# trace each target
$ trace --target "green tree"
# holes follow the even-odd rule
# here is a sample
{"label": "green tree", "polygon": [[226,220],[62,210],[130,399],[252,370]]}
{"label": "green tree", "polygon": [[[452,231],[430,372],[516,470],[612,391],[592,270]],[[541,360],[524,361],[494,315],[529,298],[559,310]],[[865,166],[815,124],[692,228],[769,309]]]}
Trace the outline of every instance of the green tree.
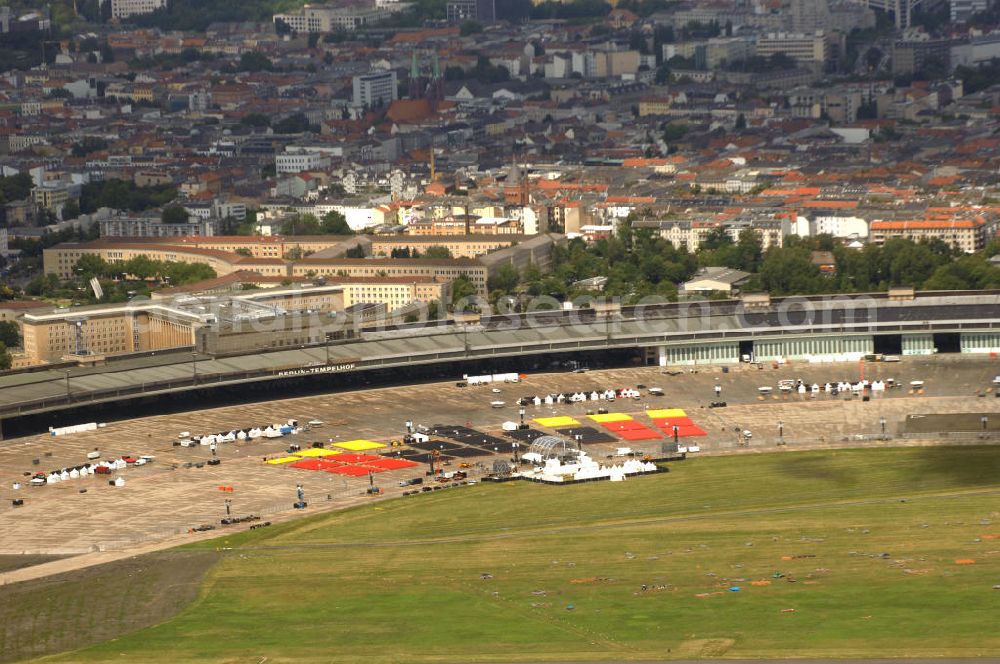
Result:
{"label": "green tree", "polygon": [[657,67],[655,74],[655,83],[658,85],[663,85],[668,83],[670,79],[670,67],[665,63]]}
{"label": "green tree", "polygon": [[278,134],[287,134],[302,133],[309,131],[310,127],[308,119],[304,113],[299,112],[291,115],[281,120],[277,123],[273,125],[274,132]]}
{"label": "green tree", "polygon": [[474,34],[480,33],[484,30],[482,24],[472,20],[466,20],[461,23],[460,28],[460,35],[464,37]]}
{"label": "green tree", "polygon": [[0,342],[0,371],[6,371],[10,369],[13,361],[10,353],[6,345],[2,342]]}
{"label": "green tree", "polygon": [[78,218],[80,215],[80,207],[78,201],[71,199],[63,206],[61,215],[63,220],[70,220]]}
{"label": "green tree", "polygon": [[12,321],[0,321],[0,343],[6,344],[6,347],[19,347],[21,344],[20,330],[16,322]]}
{"label": "green tree", "polygon": [[33,184],[31,176],[26,173],[19,173],[12,176],[0,177],[0,202],[10,202],[22,200],[26,198],[30,195]]}
{"label": "green tree", "polygon": [[453,257],[451,251],[446,247],[438,245],[432,245],[425,249],[422,255],[423,258],[438,259],[449,259]]}
{"label": "green tree", "polygon": [[688,129],[687,125],[678,123],[669,123],[664,126],[662,136],[664,141],[668,143],[676,142],[683,138],[688,133]]}
{"label": "green tree", "polygon": [[320,230],[323,234],[340,235],[350,235],[355,234],[349,226],[344,215],[339,212],[334,210],[327,213],[323,218],[320,226]]}
{"label": "green tree", "polygon": [[253,127],[260,128],[270,127],[271,123],[270,117],[261,113],[250,113],[243,116],[240,120],[240,124]]}
{"label": "green tree", "polygon": [[251,72],[270,71],[273,69],[273,63],[265,54],[258,51],[250,51],[242,54],[237,67],[239,71]]}
{"label": "green tree", "polygon": [[735,244],[735,254],[733,264],[728,266],[737,269],[749,272],[756,272],[759,268],[763,258],[763,253],[761,237],[759,232],[753,229],[746,229],[740,235],[739,241]]}
{"label": "green tree", "polygon": [[308,214],[303,215],[293,215],[283,220],[281,227],[281,233],[284,235],[316,235],[320,234],[320,222],[314,215]]}
{"label": "green tree", "polygon": [[763,288],[772,295],[803,294],[812,294],[822,292],[824,284],[819,268],[812,263],[810,250],[804,247],[785,247],[783,248],[771,248],[765,257],[760,272],[760,280]]}
{"label": "green tree", "polygon": [[107,149],[109,145],[108,141],[104,138],[92,136],[86,136],[81,141],[74,143],[71,149],[72,156],[82,158],[88,156],[89,154]]}
{"label": "green tree", "polygon": [[89,214],[102,207],[136,212],[166,206],[176,197],[177,191],[172,185],[145,187],[137,187],[134,182],[112,178],[103,181],[88,183],[82,187],[79,206],[82,213]]}
{"label": "green tree", "polygon": [[699,249],[709,251],[732,245],[733,243],[732,238],[725,228],[721,225],[714,228],[703,238],[699,244]]}
{"label": "green tree", "polygon": [[159,261],[155,261],[144,255],[140,255],[132,258],[125,262],[122,267],[122,271],[140,280],[147,280],[162,274],[164,271],[164,264]]}
{"label": "green tree", "polygon": [[436,299],[428,303],[427,312],[427,320],[437,320],[440,315],[440,304]]}
{"label": "green tree", "polygon": [[513,292],[517,287],[520,281],[520,276],[516,267],[511,264],[507,263],[499,267],[497,272],[488,279],[488,288],[491,292],[496,291],[503,294],[508,294]]}
{"label": "green tree", "polygon": [[161,221],[166,224],[184,224],[189,222],[189,214],[182,206],[176,205],[171,205],[164,208],[161,217]]}
{"label": "green tree", "polygon": [[110,276],[113,272],[111,265],[101,257],[95,254],[83,254],[74,265],[74,272],[83,279],[88,281],[95,276]]}
{"label": "green tree", "polygon": [[452,304],[456,303],[465,298],[471,297],[477,294],[477,290],[475,286],[466,275],[460,275],[452,281]]}

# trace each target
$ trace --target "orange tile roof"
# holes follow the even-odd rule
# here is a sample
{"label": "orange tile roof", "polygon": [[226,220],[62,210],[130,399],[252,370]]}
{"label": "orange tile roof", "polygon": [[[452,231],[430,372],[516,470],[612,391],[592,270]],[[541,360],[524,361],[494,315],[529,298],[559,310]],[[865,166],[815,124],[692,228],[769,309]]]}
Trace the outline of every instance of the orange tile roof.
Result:
{"label": "orange tile roof", "polygon": [[858,207],[858,201],[842,200],[808,200],[801,203],[802,207],[816,209],[814,208],[827,209],[852,209]]}
{"label": "orange tile roof", "polygon": [[971,229],[983,225],[983,221],[965,220],[909,220],[905,221],[873,221],[871,224],[871,230],[895,230],[946,229]]}
{"label": "orange tile roof", "polygon": [[776,188],[768,189],[762,192],[760,196],[771,197],[809,196],[818,196],[820,193],[820,187],[801,187],[794,189],[780,189]]}
{"label": "orange tile roof", "polygon": [[429,100],[425,99],[418,99],[414,100],[397,100],[392,102],[386,114],[386,116],[394,122],[416,123],[426,120],[434,115],[434,110]]}

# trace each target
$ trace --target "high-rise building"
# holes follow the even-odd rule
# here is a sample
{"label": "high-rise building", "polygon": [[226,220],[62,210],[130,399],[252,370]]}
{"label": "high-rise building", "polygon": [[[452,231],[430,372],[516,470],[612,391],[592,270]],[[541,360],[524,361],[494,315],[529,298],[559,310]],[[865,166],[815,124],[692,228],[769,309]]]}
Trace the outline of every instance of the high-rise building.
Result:
{"label": "high-rise building", "polygon": [[811,33],[817,30],[829,29],[831,22],[830,11],[827,0],[791,0],[789,8],[790,19],[789,30],[796,33]]}
{"label": "high-rise building", "polygon": [[111,2],[111,12],[112,18],[121,19],[126,19],[132,16],[139,15],[148,14],[167,6],[167,0],[105,0]]}
{"label": "high-rise building", "polygon": [[353,101],[355,105],[368,108],[372,107],[387,106],[393,101],[398,99],[398,86],[396,72],[391,70],[384,71],[374,71],[358,76],[353,76]]}
{"label": "high-rise building", "polygon": [[471,20],[486,24],[495,23],[496,17],[495,0],[449,0],[446,8],[448,21],[452,23],[460,23],[467,20]]}
{"label": "high-rise building", "polygon": [[769,57],[782,52],[802,66],[816,66],[822,68],[831,68],[835,67],[842,49],[843,36],[836,33],[827,33],[823,31],[818,31],[811,33],[767,33],[759,36],[756,43],[756,56]]}
{"label": "high-rise building", "polygon": [[361,7],[345,7],[306,4],[294,13],[276,14],[272,17],[275,24],[282,23],[291,30],[300,33],[326,33],[342,30],[350,31],[388,19],[394,13],[402,10],[409,5],[405,3],[377,3],[373,6]]}
{"label": "high-rise building", "polygon": [[912,19],[912,15],[914,11],[922,6],[925,0],[860,0],[860,3],[870,8],[892,13],[897,28],[904,29],[910,27]]}

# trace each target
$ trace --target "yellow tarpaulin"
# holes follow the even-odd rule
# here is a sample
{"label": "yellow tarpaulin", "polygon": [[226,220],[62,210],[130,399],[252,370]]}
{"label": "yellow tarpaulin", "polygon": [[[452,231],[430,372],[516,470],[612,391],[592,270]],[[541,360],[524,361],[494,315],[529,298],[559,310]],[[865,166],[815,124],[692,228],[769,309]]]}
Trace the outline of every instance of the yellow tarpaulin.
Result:
{"label": "yellow tarpaulin", "polygon": [[334,450],[318,448],[310,448],[293,453],[299,457],[326,457],[341,454],[342,452],[338,450]]}
{"label": "yellow tarpaulin", "polygon": [[630,421],[634,418],[626,414],[622,413],[607,413],[605,414],[600,414],[588,415],[589,418],[598,423],[609,423],[626,421]]}
{"label": "yellow tarpaulin", "polygon": [[272,459],[270,459],[265,462],[267,464],[275,465],[293,462],[301,460],[301,458],[297,456],[288,456]]}
{"label": "yellow tarpaulin", "polygon": [[668,419],[673,418],[686,417],[686,412],[682,409],[675,409],[670,409],[648,410],[646,412],[651,419]]}
{"label": "yellow tarpaulin", "polygon": [[339,443],[335,443],[334,446],[347,450],[354,451],[362,451],[376,449],[386,447],[386,444],[374,442],[369,440],[360,439]]}
{"label": "yellow tarpaulin", "polygon": [[567,416],[558,416],[556,417],[552,417],[538,418],[534,420],[537,424],[547,427],[554,428],[577,426],[580,424],[577,420]]}

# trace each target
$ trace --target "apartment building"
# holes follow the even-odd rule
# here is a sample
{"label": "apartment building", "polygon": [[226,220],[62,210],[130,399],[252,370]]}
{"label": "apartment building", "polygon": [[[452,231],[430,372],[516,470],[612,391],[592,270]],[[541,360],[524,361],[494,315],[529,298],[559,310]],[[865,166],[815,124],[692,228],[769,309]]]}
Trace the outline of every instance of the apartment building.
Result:
{"label": "apartment building", "polygon": [[183,262],[209,265],[220,277],[239,270],[252,270],[266,276],[287,276],[287,265],[282,259],[248,257],[220,251],[152,242],[144,243],[108,242],[99,240],[91,243],[64,243],[43,250],[43,269],[45,274],[54,274],[63,280],[74,277],[74,267],[83,255],[96,255],[111,263],[126,261],[138,256],[145,256],[153,260]]}
{"label": "apartment building", "polygon": [[329,168],[330,164],[330,158],[319,153],[306,151],[298,151],[290,149],[284,153],[276,155],[275,160],[276,173],[281,174],[288,174],[322,170]]}
{"label": "apartment building", "polygon": [[718,221],[705,220],[638,220],[632,223],[634,228],[646,228],[655,230],[660,237],[670,242],[677,249],[685,249],[691,252],[696,252],[707,237],[721,227],[727,232],[733,242],[738,242],[742,234],[749,231],[758,233],[763,250],[783,246],[785,230],[781,222],[770,218],[734,220],[721,225]]}
{"label": "apartment building", "polygon": [[148,14],[160,9],[167,7],[167,0],[104,0],[111,2],[111,14],[113,19],[126,19],[133,16],[138,15]]}
{"label": "apartment building", "polygon": [[323,276],[334,281],[338,278],[345,277],[377,278],[436,279],[450,282],[461,276],[465,276],[476,288],[479,295],[486,295],[488,272],[487,267],[479,261],[471,258],[441,259],[398,259],[376,258],[371,259],[323,258],[308,257],[297,262],[291,266],[291,277],[310,277]]}
{"label": "apartment building", "polygon": [[338,276],[329,278],[328,282],[342,289],[344,308],[365,303],[375,303],[384,304],[387,311],[393,311],[417,302],[429,303],[435,301],[449,302],[451,295],[451,284],[449,280],[427,277],[387,277],[381,278],[343,277]]}
{"label": "apartment building", "polygon": [[388,106],[392,102],[399,98],[396,72],[391,70],[376,71],[353,77],[352,84],[354,106],[368,108]]}
{"label": "apartment building", "polygon": [[880,220],[871,222],[870,227],[871,242],[880,245],[893,238],[903,238],[917,241],[922,240],[938,239],[953,247],[966,253],[973,253],[983,248],[987,240],[987,223],[981,219],[972,219],[968,220],[921,220],[887,221]]}
{"label": "apartment building", "polygon": [[36,187],[32,190],[32,195],[36,207],[54,212],[59,212],[72,197],[70,187],[66,185],[55,183],[47,183],[42,186]]}
{"label": "apartment building", "polygon": [[273,15],[273,21],[285,23],[292,31],[300,33],[327,33],[343,30],[350,31],[388,19],[395,11],[399,11],[405,2],[387,5],[364,7],[338,7],[322,5],[305,5],[298,12]]}
{"label": "apartment building", "polygon": [[411,222],[406,228],[407,235],[414,236],[452,236],[459,235],[465,232],[467,225],[471,233],[478,235],[489,235],[520,236],[524,234],[521,220],[505,218],[478,218],[469,220],[468,225],[465,219],[460,216],[441,219],[434,219]]}
{"label": "apartment building", "polygon": [[758,56],[767,57],[782,53],[793,59],[800,65],[811,66],[821,69],[826,69],[835,67],[844,47],[844,37],[838,33],[819,30],[813,33],[795,33],[777,32],[762,34],[757,40],[755,49]]}
{"label": "apartment building", "polygon": [[461,23],[470,20],[485,24],[495,23],[496,17],[495,4],[494,0],[450,0],[446,6],[446,15],[449,23]]}
{"label": "apartment building", "polygon": [[475,258],[522,241],[525,236],[517,235],[445,235],[433,236],[408,234],[404,235],[374,236],[371,241],[371,251],[373,256],[391,256],[394,250],[403,250],[418,251],[422,254],[430,247],[434,246],[448,248],[453,258]]}
{"label": "apartment building", "polygon": [[911,75],[920,70],[929,62],[939,62],[946,67],[950,67],[950,58],[954,41],[948,38],[938,39],[926,39],[894,42],[892,46],[892,71],[894,75],[906,76]]}
{"label": "apartment building", "polygon": [[211,236],[216,234],[218,229],[218,220],[192,215],[187,223],[163,223],[159,216],[131,216],[122,214],[100,220],[100,233],[102,238],[124,237],[129,238],[152,237],[168,237]]}

